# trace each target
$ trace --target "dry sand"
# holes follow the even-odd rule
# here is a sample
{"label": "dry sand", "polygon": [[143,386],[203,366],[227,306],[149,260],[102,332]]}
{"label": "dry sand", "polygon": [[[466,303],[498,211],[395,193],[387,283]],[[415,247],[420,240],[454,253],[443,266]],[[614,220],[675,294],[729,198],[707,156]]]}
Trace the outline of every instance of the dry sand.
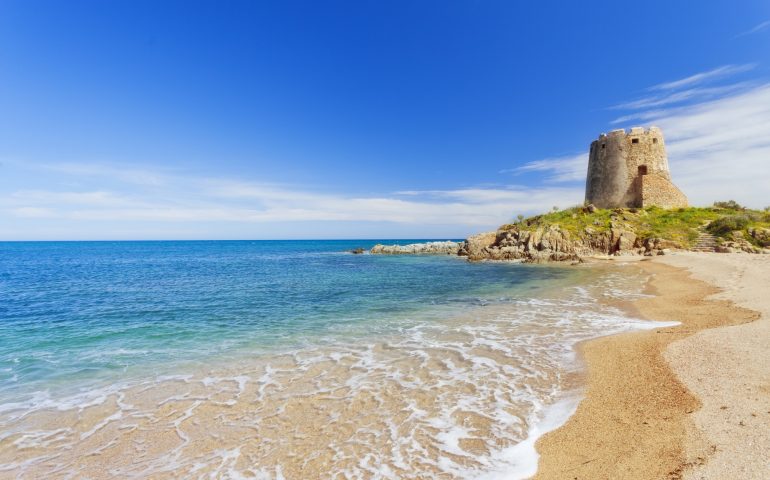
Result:
{"label": "dry sand", "polygon": [[688,269],[695,278],[720,286],[722,290],[715,298],[730,300],[741,306],[760,312],[761,320],[752,323],[705,331],[673,343],[666,351],[664,356],[685,386],[702,400],[702,408],[693,414],[695,424],[715,451],[706,463],[687,471],[684,478],[689,479],[770,479],[770,256],[737,254],[721,255],[708,255],[708,261],[703,261],[703,254],[688,254],[665,257],[664,263]]}
{"label": "dry sand", "polygon": [[713,254],[677,254],[638,264],[652,275],[650,289],[654,296],[633,303],[637,313],[651,319],[680,321],[681,326],[602,338],[582,345],[581,352],[588,366],[587,395],[567,424],[542,438],[536,445],[541,456],[537,479],[686,479],[770,478],[768,458],[770,427],[770,256]]}

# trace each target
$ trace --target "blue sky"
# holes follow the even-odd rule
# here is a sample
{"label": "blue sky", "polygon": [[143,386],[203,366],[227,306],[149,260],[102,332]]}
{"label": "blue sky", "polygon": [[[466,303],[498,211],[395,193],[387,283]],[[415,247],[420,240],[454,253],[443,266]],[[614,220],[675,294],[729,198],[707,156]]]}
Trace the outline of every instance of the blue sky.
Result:
{"label": "blue sky", "polygon": [[648,1],[640,4],[609,2],[418,1],[282,2],[52,2],[4,0],[0,5],[0,239],[428,238],[459,237],[494,227],[518,215],[582,203],[588,144],[602,131],[654,123],[665,129],[673,178],[696,205],[731,198],[759,208],[770,204],[770,9],[768,1],[703,1],[695,9],[690,2]]}

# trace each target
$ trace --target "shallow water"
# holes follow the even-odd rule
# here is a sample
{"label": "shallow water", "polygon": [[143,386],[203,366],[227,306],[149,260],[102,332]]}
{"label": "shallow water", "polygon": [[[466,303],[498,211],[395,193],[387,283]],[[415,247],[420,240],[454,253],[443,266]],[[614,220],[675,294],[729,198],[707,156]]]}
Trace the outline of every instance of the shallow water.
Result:
{"label": "shallow water", "polygon": [[531,472],[537,463],[529,438],[549,411],[555,418],[572,407],[579,387],[574,344],[604,334],[656,325],[633,319],[605,301],[640,296],[645,277],[633,266],[613,269],[492,263],[471,264],[454,257],[397,257],[344,254],[344,250],[375,243],[356,241],[310,242],[96,242],[0,243],[0,475],[34,478],[483,478],[518,478]]}

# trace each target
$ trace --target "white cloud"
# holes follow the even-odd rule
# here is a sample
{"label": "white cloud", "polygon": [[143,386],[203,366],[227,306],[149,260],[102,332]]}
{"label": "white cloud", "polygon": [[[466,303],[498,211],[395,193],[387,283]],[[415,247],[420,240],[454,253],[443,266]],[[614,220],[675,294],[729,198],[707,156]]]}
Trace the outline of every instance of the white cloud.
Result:
{"label": "white cloud", "polygon": [[770,20],[768,20],[760,23],[748,30],[735,36],[738,37],[755,34],[770,28]]}
{"label": "white cloud", "polygon": [[41,165],[40,167],[49,170],[80,177],[110,177],[128,183],[144,186],[161,186],[165,184],[167,177],[174,172],[165,173],[146,169],[140,169],[116,165],[107,164],[85,163],[76,163],[66,162],[62,163]]}
{"label": "white cloud", "polygon": [[658,95],[650,96],[616,105],[610,109],[623,110],[630,110],[643,109],[668,105],[689,101],[710,99],[732,93],[752,86],[747,82],[742,82],[737,84],[715,87],[705,87],[695,88]]}
{"label": "white cloud", "polygon": [[548,172],[549,174],[545,179],[546,182],[561,182],[584,181],[587,172],[588,156],[587,152],[569,156],[549,158],[530,162],[521,167],[502,171],[503,173]]}
{"label": "white cloud", "polygon": [[757,64],[745,64],[741,65],[726,65],[708,71],[695,74],[682,79],[663,83],[651,87],[647,90],[653,91],[674,90],[699,84],[718,78],[730,76],[751,70],[755,68]]}
{"label": "white cloud", "polygon": [[56,213],[50,209],[38,207],[20,207],[18,208],[13,208],[10,210],[13,215],[17,217],[26,218],[50,218],[56,215]]}
{"label": "white cloud", "polygon": [[680,108],[686,111],[691,105],[738,94],[756,88],[758,83],[749,81],[736,82],[713,86],[696,86],[700,84],[726,80],[730,77],[755,69],[756,63],[739,65],[727,65],[689,76],[685,78],[652,86],[646,90],[654,93],[644,97],[620,103],[611,107],[612,110],[625,110],[630,112],[611,121],[613,125],[634,121],[648,121],[670,113],[672,108]]}
{"label": "white cloud", "polygon": [[135,202],[106,191],[86,191],[82,192],[31,190],[19,190],[10,194],[9,201],[30,205],[48,204],[55,205],[79,205],[103,207],[112,206],[130,205]]}
{"label": "white cloud", "polygon": [[[375,222],[413,226],[429,233],[432,226],[456,226],[457,231],[475,231],[493,228],[508,221],[517,213],[528,214],[539,212],[544,205],[565,207],[580,202],[583,191],[578,188],[551,187],[535,188],[520,186],[403,192],[386,195],[363,196],[321,193],[295,186],[164,174],[164,189],[139,188],[133,183],[123,190],[109,191],[104,189],[83,191],[28,189],[14,191],[0,198],[0,208],[13,217],[92,225],[97,222],[136,222],[168,224],[181,223],[195,224],[226,223],[250,225],[298,222]],[[84,170],[99,173],[98,165]]]}

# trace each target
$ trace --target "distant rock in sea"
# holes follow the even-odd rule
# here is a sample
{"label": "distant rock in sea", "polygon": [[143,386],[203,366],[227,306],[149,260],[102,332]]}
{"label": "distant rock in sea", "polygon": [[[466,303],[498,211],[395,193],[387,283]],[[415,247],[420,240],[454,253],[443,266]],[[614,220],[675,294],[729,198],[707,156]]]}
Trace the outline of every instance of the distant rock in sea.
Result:
{"label": "distant rock in sea", "polygon": [[420,254],[443,255],[457,255],[461,245],[460,243],[451,241],[439,241],[435,242],[417,243],[405,245],[388,245],[376,244],[370,251],[371,254],[388,254],[392,255],[403,254]]}

